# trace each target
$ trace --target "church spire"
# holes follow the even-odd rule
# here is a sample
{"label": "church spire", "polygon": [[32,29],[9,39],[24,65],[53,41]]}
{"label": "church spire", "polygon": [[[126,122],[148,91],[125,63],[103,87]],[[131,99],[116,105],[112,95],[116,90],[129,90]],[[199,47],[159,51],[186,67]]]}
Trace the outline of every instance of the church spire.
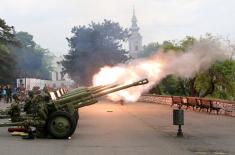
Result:
{"label": "church spire", "polygon": [[139,28],[137,24],[137,19],[135,13],[135,9],[133,6],[133,11],[131,23],[132,23],[131,26],[130,31],[131,29],[131,33],[129,37],[129,50],[130,54],[132,57],[133,58],[137,58],[137,57],[139,53],[140,51],[141,53],[142,47],[142,37],[139,32]]}
{"label": "church spire", "polygon": [[133,10],[132,23],[131,31],[138,31],[139,29],[139,27],[137,25],[137,19],[135,13],[135,8],[133,5]]}

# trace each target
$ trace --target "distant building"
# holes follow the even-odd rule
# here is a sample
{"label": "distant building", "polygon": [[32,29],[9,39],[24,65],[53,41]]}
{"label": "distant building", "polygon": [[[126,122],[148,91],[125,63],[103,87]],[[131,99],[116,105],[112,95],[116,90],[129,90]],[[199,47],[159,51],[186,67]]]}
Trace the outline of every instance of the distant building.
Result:
{"label": "distant building", "polygon": [[62,59],[61,57],[55,57],[52,64],[53,70],[51,73],[52,83],[53,83],[53,87],[60,87],[65,86],[70,87],[73,83],[73,82],[68,76],[68,75],[63,73],[63,68],[61,63],[59,62],[63,60]]}
{"label": "distant building", "polygon": [[25,90],[31,90],[35,87],[40,87],[38,88],[43,89],[45,85],[49,87],[56,88],[54,89],[63,87],[72,88],[74,84],[74,82],[70,79],[69,78],[67,74],[64,75],[62,72],[62,67],[61,63],[58,63],[63,59],[60,57],[55,57],[53,60],[52,64],[53,70],[51,73],[51,80],[47,80],[32,78],[25,77],[16,79],[17,87],[19,87],[23,85],[25,88]]}
{"label": "distant building", "polygon": [[52,82],[53,81],[58,81],[63,80],[62,67],[62,66],[59,62],[63,59],[59,57],[54,57],[52,64],[53,70],[51,73]]}
{"label": "distant building", "polygon": [[132,24],[130,30],[131,30],[131,34],[128,40],[129,42],[129,49],[130,55],[134,58],[136,58],[138,54],[142,49],[142,37],[139,32],[139,28],[137,24],[137,19],[135,13],[135,9],[133,9]]}

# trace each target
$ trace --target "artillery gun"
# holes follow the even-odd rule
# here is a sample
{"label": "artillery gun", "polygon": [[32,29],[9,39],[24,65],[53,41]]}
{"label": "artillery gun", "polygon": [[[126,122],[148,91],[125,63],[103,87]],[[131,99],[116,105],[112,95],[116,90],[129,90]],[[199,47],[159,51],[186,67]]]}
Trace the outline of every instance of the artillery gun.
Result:
{"label": "artillery gun", "polygon": [[[1,108],[0,113],[0,119],[11,119],[12,122],[16,122],[25,120],[28,117],[32,117],[36,112],[38,107],[38,103],[43,102],[49,103],[51,100],[55,100],[75,95],[82,92],[92,93],[96,91],[101,91],[105,89],[114,87],[116,85],[108,85],[104,86],[86,87],[80,87],[75,89],[68,93],[65,93],[68,91],[62,88],[50,92],[46,92],[42,91],[40,94],[38,90],[37,93],[34,93],[34,91],[29,91],[28,93],[28,97],[26,98],[24,103],[14,102],[8,107],[6,107],[3,111]],[[78,111],[77,109],[77,119],[79,118]]]}
{"label": "artillery gun", "polygon": [[78,118],[77,111],[80,108],[94,104],[98,102],[98,98],[117,91],[140,85],[148,84],[148,79],[144,79],[130,84],[124,85],[119,85],[113,84],[115,85],[100,86],[91,88],[87,88],[75,90],[67,94],[71,94],[60,98],[56,100],[52,100],[49,102],[45,102],[45,100],[41,100],[37,105],[36,111],[31,117],[26,117],[23,121],[17,122],[12,122],[0,123],[0,127],[19,126],[30,132],[31,127],[35,128],[36,137],[41,138],[46,138],[65,139],[73,135],[74,131],[76,130]]}

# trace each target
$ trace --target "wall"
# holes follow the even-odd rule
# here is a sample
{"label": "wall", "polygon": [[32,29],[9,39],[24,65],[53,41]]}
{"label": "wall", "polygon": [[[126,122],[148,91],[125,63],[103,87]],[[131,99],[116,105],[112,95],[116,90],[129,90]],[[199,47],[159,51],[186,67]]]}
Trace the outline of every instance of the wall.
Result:
{"label": "wall", "polygon": [[[220,113],[221,114],[231,116],[235,116],[235,103],[234,101],[230,101],[217,99],[209,99],[213,101],[213,105],[215,105],[221,108]],[[170,105],[172,104],[172,100],[171,96],[165,96],[149,94],[145,94],[140,97],[138,101],[140,102],[144,102],[160,104],[165,104]],[[183,97],[185,101],[187,99]]]}

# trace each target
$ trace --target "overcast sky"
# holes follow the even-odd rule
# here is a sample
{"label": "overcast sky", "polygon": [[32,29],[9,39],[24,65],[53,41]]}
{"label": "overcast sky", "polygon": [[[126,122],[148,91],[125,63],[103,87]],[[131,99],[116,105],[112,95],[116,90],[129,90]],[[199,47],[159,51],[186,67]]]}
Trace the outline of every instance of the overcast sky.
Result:
{"label": "overcast sky", "polygon": [[33,35],[36,42],[40,44],[43,48],[47,48],[57,55],[67,54],[69,48],[65,39],[65,38],[71,36],[70,30],[73,26],[86,25],[93,21],[101,21],[104,19],[110,19],[114,21],[119,22],[121,26],[128,28],[131,23],[132,11],[133,5],[135,5],[137,20],[140,28],[140,32],[143,37],[143,43],[146,44],[150,42],[161,42],[164,40],[178,40],[188,35],[192,35],[198,37],[208,32],[216,35],[220,35],[235,40],[235,0],[0,0],[0,18],[2,18],[11,26],[15,26],[17,31],[26,31]]}

